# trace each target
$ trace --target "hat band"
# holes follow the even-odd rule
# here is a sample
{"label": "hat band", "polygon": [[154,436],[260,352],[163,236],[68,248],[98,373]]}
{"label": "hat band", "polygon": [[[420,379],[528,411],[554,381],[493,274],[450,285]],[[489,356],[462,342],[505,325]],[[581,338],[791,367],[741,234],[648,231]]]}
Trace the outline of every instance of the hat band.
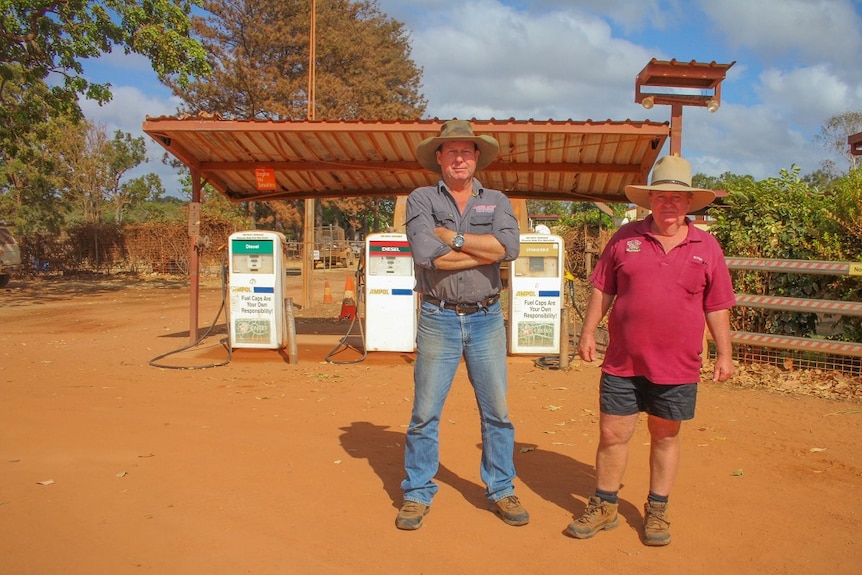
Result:
{"label": "hat band", "polygon": [[653,181],[651,185],[652,186],[667,184],[673,184],[680,185],[691,188],[691,185],[682,181],[676,180],[666,179],[664,180]]}

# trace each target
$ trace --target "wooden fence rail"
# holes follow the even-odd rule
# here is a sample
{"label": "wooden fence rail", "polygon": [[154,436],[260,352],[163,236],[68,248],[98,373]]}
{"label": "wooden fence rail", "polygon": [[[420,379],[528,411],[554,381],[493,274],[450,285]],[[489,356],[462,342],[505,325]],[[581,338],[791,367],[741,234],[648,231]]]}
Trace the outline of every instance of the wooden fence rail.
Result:
{"label": "wooden fence rail", "polygon": [[[731,331],[731,340],[733,344],[741,345],[812,352],[862,358],[862,343],[736,331]],[[727,257],[726,261],[730,270],[759,271],[801,274],[837,275],[862,276],[862,262],[835,262]],[[862,303],[849,301],[791,298],[737,294],[737,304],[743,307],[761,308],[804,313],[818,313],[853,316],[862,316]]]}

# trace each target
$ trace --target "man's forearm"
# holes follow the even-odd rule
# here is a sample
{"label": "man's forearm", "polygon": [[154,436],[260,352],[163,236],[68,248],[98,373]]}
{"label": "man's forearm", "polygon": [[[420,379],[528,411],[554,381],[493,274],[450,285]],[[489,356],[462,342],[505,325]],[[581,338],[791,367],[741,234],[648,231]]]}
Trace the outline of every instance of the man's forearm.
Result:
{"label": "man's forearm", "polygon": [[[505,255],[505,248],[492,234],[476,234],[464,233],[465,242],[460,251],[463,254],[468,254],[474,256],[480,263],[475,265],[480,265],[493,262],[498,261]],[[435,233],[438,238],[447,245],[452,246],[452,240],[458,232],[440,227],[435,229]]]}

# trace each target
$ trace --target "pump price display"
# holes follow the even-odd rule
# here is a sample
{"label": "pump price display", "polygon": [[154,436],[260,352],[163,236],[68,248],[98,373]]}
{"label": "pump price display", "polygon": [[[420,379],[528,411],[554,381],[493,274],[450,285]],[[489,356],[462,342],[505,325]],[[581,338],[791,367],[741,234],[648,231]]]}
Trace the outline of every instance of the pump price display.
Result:
{"label": "pump price display", "polygon": [[273,257],[274,249],[272,240],[264,239],[256,240],[244,239],[233,239],[231,247],[232,259],[232,272],[243,274],[251,273],[256,274],[273,274]]}
{"label": "pump price display", "polygon": [[371,276],[384,276],[407,277],[412,276],[412,254],[408,241],[391,240],[373,240],[368,243],[368,260],[367,273]]}

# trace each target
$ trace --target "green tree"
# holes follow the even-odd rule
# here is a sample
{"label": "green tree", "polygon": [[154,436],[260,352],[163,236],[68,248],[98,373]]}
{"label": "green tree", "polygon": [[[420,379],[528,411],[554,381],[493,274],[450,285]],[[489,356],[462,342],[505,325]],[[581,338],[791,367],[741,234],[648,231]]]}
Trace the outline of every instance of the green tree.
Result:
{"label": "green tree", "polygon": [[[117,45],[127,53],[138,53],[148,58],[159,78],[182,86],[188,84],[191,78],[210,72],[204,49],[191,35],[189,16],[192,6],[198,5],[198,0],[6,0],[0,0],[2,15],[0,43],[0,141],[6,143],[18,141],[35,124],[56,116],[81,117],[77,99],[79,95],[103,103],[111,99],[110,84],[90,83],[83,75],[82,61],[108,53]],[[41,98],[31,99],[27,96],[40,91]],[[52,87],[46,89],[45,84],[50,78]]]}
{"label": "green tree", "polygon": [[69,121],[56,120],[39,122],[32,125],[31,129],[14,142],[14,154],[4,158],[2,152],[4,145],[13,143],[9,138],[0,144],[0,219],[14,224],[19,234],[36,233],[59,233],[68,209],[60,194],[60,179],[56,176],[57,150],[65,140],[65,128]]}
{"label": "green tree", "polygon": [[821,132],[814,139],[830,152],[834,152],[848,160],[851,171],[858,166],[859,157],[851,154],[847,141],[849,136],[857,133],[862,132],[862,111],[848,111],[829,118],[821,127]]}
{"label": "green tree", "polygon": [[184,211],[186,204],[179,198],[172,196],[159,195],[158,197],[151,197],[146,201],[132,205],[128,209],[124,219],[131,223],[170,223],[185,224],[187,221],[187,211]]}
{"label": "green tree", "polygon": [[[838,249],[835,260],[854,262],[862,262],[862,167],[858,167],[850,171],[847,175],[832,182],[828,193],[832,199],[832,206],[828,216],[834,224],[834,228],[827,233],[834,234]],[[857,276],[840,276],[833,279],[832,292],[839,295],[846,301],[862,301],[862,280]],[[842,316],[838,323],[845,340],[857,342],[862,342],[862,317]]]}
{"label": "green tree", "polygon": [[[828,233],[834,226],[829,216],[832,197],[810,186],[799,177],[799,168],[795,166],[788,170],[781,170],[780,177],[755,182],[747,178],[726,182],[727,196],[723,199],[724,207],[712,208],[709,213],[716,219],[710,228],[728,255],[742,257],[814,260],[834,260],[838,246],[834,233]],[[743,272],[735,274],[735,288],[740,293],[805,298],[828,298],[830,279],[826,276],[770,272]],[[738,328],[748,331],[808,337],[816,333],[817,315],[749,308],[735,308],[734,322]]]}
{"label": "green tree", "polygon": [[159,175],[151,173],[128,181],[123,180],[130,171],[147,160],[144,136],[133,138],[131,134],[116,130],[113,138],[104,149],[107,172],[106,177],[106,188],[104,192],[104,199],[114,208],[114,224],[121,224],[124,209],[149,199],[156,199],[165,193]]}
{"label": "green tree", "polygon": [[157,202],[164,196],[165,191],[159,176],[153,172],[121,183],[117,192],[110,195],[109,201],[114,207],[114,222],[118,225],[124,222],[126,213],[147,202]]}
{"label": "green tree", "polygon": [[568,213],[570,202],[566,202],[551,200],[545,200],[527,199],[526,203],[527,209],[529,215],[557,215],[562,216]]}
{"label": "green tree", "polygon": [[110,186],[111,178],[109,166],[111,155],[110,145],[106,131],[101,127],[95,126],[86,121],[78,123],[65,122],[59,127],[62,138],[55,148],[56,156],[55,173],[60,184],[63,199],[76,207],[75,218],[94,225],[100,223],[105,197],[105,190]]}

